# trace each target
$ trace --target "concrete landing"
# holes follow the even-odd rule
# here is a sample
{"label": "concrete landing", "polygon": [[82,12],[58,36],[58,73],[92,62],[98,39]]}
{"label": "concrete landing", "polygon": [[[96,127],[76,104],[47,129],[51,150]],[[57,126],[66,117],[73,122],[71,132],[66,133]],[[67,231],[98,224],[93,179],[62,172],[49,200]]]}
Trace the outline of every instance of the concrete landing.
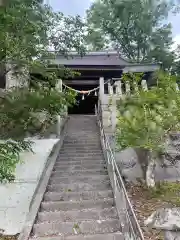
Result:
{"label": "concrete landing", "polygon": [[49,154],[52,150],[54,145],[60,140],[58,139],[44,139],[40,140],[33,140],[34,143],[32,148],[34,153],[29,152],[25,152],[21,154],[20,158],[23,163],[17,165],[16,172],[16,177],[15,182],[6,184],[0,184],[0,233],[7,235],[15,235],[21,231],[25,222],[26,218],[28,212],[35,192],[41,177],[41,175],[47,162]]}

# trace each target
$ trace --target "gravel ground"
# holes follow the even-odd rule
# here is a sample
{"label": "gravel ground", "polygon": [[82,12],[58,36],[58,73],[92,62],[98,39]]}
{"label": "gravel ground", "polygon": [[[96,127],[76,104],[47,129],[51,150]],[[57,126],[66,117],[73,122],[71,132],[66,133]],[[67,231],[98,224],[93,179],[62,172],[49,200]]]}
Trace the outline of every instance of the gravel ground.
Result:
{"label": "gravel ground", "polygon": [[166,187],[160,190],[156,189],[158,190],[152,192],[150,191],[141,184],[130,184],[127,186],[127,190],[137,217],[144,234],[145,240],[160,240],[164,239],[163,237],[163,233],[160,231],[153,229],[148,229],[148,228],[144,226],[144,220],[146,220],[156,209],[164,207],[170,207],[179,206],[179,202],[175,201],[177,200],[179,201],[177,198],[177,190],[179,194],[179,186],[176,190],[176,186],[175,184],[170,186],[173,190],[172,189],[172,194],[170,194],[168,182],[166,186]]}
{"label": "gravel ground", "polygon": [[17,240],[18,239],[18,235],[14,236],[4,236],[0,235],[0,240]]}

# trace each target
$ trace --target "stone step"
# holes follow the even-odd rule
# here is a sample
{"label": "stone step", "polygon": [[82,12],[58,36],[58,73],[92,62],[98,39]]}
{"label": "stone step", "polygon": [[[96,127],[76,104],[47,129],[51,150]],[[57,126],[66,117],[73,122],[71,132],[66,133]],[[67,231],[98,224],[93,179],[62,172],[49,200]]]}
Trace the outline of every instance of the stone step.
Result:
{"label": "stone step", "polygon": [[86,156],[88,155],[84,156],[70,156],[66,155],[62,156],[59,155],[56,162],[63,161],[68,161],[66,160],[73,161],[96,161],[96,162],[100,161],[104,161],[104,159],[103,155],[95,156]]}
{"label": "stone step", "polygon": [[97,122],[95,118],[93,119],[88,118],[84,119],[80,119],[78,115],[78,121],[77,119],[73,119],[72,121],[72,119],[68,122],[68,126],[73,128],[74,126],[78,126],[80,127],[79,130],[81,131],[82,128],[87,125],[88,128],[89,126],[89,130],[91,133],[91,128],[93,125],[94,129],[97,128]]}
{"label": "stone step", "polygon": [[111,219],[118,219],[118,216],[116,208],[112,207],[111,208],[101,209],[86,209],[82,211],[76,210],[68,211],[50,212],[40,212],[38,213],[38,217],[37,219],[38,223],[43,222],[52,222],[57,220],[60,221],[64,222],[71,221],[79,221],[92,220]]}
{"label": "stone step", "polygon": [[87,234],[112,233],[120,230],[120,225],[119,220],[113,219],[104,220],[84,221],[64,222],[58,221],[47,223],[40,223],[34,224],[33,229],[33,234],[36,236],[43,236],[64,235],[68,235]]}
{"label": "stone step", "polygon": [[94,144],[96,145],[100,144],[100,137],[96,138],[98,139],[93,139],[89,140],[91,139],[88,140],[87,138],[85,139],[86,138],[82,139],[78,139],[78,138],[77,136],[77,140],[64,140],[63,146],[61,147],[65,146],[69,147],[70,146],[78,144],[77,145],[83,144],[81,145],[90,145]]}
{"label": "stone step", "polygon": [[98,127],[94,125],[88,124],[85,125],[81,124],[81,126],[74,124],[74,127],[68,127],[66,134],[66,138],[71,138],[75,135],[76,136],[86,136],[88,139],[90,136],[94,136],[99,135]]}
{"label": "stone step", "polygon": [[95,152],[102,152],[102,151],[101,147],[91,147],[93,146],[89,147],[84,148],[86,147],[79,147],[75,145],[73,146],[75,147],[70,148],[72,147],[62,148],[61,147],[61,152],[75,152],[73,151],[82,152],[82,151],[86,152],[90,150],[94,151]]}
{"label": "stone step", "polygon": [[69,191],[65,192],[52,192],[50,191],[45,193],[44,196],[44,201],[62,201],[60,202],[67,201],[77,201],[90,200],[94,201],[97,200],[113,198],[113,194],[111,189],[107,189],[102,191],[101,190],[97,191],[92,191],[74,192]]}
{"label": "stone step", "polygon": [[100,170],[107,169],[106,165],[85,165],[87,166],[83,165],[77,165],[71,164],[69,163],[68,165],[64,166],[60,165],[56,165],[54,166],[54,170],[59,171],[63,170],[67,171],[71,171],[69,172],[79,170],[93,169]]}
{"label": "stone step", "polygon": [[60,167],[60,166],[65,167],[73,164],[75,166],[106,166],[105,160],[96,160],[98,161],[90,160],[92,161],[88,160],[82,160],[84,159],[77,161],[73,160],[75,161],[66,160],[68,161],[61,161],[63,160],[56,161],[55,166]]}
{"label": "stone step", "polygon": [[76,146],[75,144],[73,148],[61,148],[61,152],[65,152],[72,151],[73,152],[75,150],[79,152],[86,151],[84,152],[91,150],[93,150],[95,152],[102,152],[102,149],[99,147],[88,147],[84,148],[84,147],[79,148],[81,147],[76,147]]}
{"label": "stone step", "polygon": [[76,126],[75,126],[77,128],[73,129],[70,130],[69,128],[70,131],[67,131],[66,138],[66,139],[70,140],[68,139],[72,139],[78,137],[83,137],[87,139],[95,138],[99,137],[100,134],[99,133],[98,129],[96,129],[92,127],[91,130],[86,131],[86,126],[82,129],[80,131],[80,127]]}
{"label": "stone step", "polygon": [[85,133],[87,137],[97,134],[99,134],[99,132],[96,124],[92,125],[91,123],[86,123],[88,124],[81,123],[81,125],[77,124],[76,124],[69,126],[68,127],[66,136],[71,138],[72,136],[76,135],[80,136],[78,135],[83,135],[84,137]]}
{"label": "stone step", "polygon": [[101,150],[101,146],[99,141],[98,145],[97,143],[92,144],[94,145],[90,144],[86,145],[88,144],[81,144],[83,143],[77,144],[78,143],[74,144],[70,145],[71,144],[67,144],[61,147],[63,148],[60,149],[65,150],[67,149],[70,150],[68,149],[72,150],[76,148],[76,149],[80,150],[84,149],[82,150],[92,149],[97,150]]}
{"label": "stone step", "polygon": [[[77,122],[73,121],[72,125],[69,121],[68,126],[68,130],[70,130],[70,132],[73,132],[73,129],[75,133],[80,134],[80,133],[84,134],[84,132],[88,132],[91,134],[91,133],[96,131],[96,134],[97,132],[97,124],[95,121],[94,123],[91,121],[86,121],[88,122],[81,121]],[[79,128],[77,132],[77,129],[76,127],[78,126]],[[85,128],[85,131],[84,130]]]}
{"label": "stone step", "polygon": [[61,149],[69,149],[74,148],[75,145],[77,148],[83,149],[81,148],[86,148],[90,147],[91,148],[95,148],[99,149],[101,147],[100,140],[98,146],[96,143],[90,144],[88,145],[83,143],[79,144],[78,143],[74,144],[67,144],[65,145],[63,144]]}
{"label": "stone step", "polygon": [[49,181],[49,183],[64,183],[69,184],[67,183],[72,183],[76,182],[77,183],[81,182],[88,183],[95,182],[95,183],[97,182],[102,183],[108,180],[109,180],[109,176],[106,174],[104,175],[93,175],[89,176],[85,175],[72,176],[70,178],[69,176],[65,177],[51,177]]}
{"label": "stone step", "polygon": [[105,160],[103,156],[87,156],[89,157],[85,156],[84,157],[82,156],[59,156],[59,157],[56,162],[56,163],[63,162],[71,162],[73,163],[79,161],[86,163],[88,162],[92,163],[94,162],[95,164],[103,162],[105,162]]}
{"label": "stone step", "polygon": [[107,190],[111,188],[110,181],[106,181],[108,182],[101,184],[103,183],[97,183],[99,182],[93,183],[76,183],[76,182],[69,184],[61,184],[63,183],[55,184],[51,184],[47,186],[47,191],[54,192],[75,192],[90,191],[97,190],[102,191],[107,189]]}
{"label": "stone step", "polygon": [[67,131],[67,133],[65,137],[65,140],[78,140],[82,138],[85,139],[89,140],[94,139],[98,139],[100,135],[99,131],[95,129],[94,130],[92,126],[92,131],[87,131],[84,129],[81,130],[83,131],[77,131],[81,128],[77,127],[77,129],[73,129],[72,131]]}
{"label": "stone step", "polygon": [[84,126],[76,125],[76,123],[73,127],[69,127],[67,131],[66,137],[73,138],[71,137],[78,136],[86,136],[86,138],[90,138],[92,136],[97,136],[99,133],[98,128],[94,125],[95,126],[90,125],[92,126],[85,125],[87,126],[83,125]]}
{"label": "stone step", "polygon": [[98,139],[100,135],[98,129],[97,131],[93,129],[91,130],[93,131],[88,131],[82,130],[81,132],[77,132],[77,129],[76,129],[72,131],[68,131],[66,137],[65,135],[65,140],[76,140],[76,139],[78,140],[82,138],[85,139],[89,140],[94,139]]}
{"label": "stone step", "polygon": [[99,130],[96,121],[96,116],[91,117],[87,116],[72,116],[68,121],[67,131],[62,148],[61,149],[53,170],[51,174],[47,188],[40,206],[32,232],[33,235],[31,240],[97,240],[124,240],[120,231],[121,229],[111,186],[103,153],[101,146]]}
{"label": "stone step", "polygon": [[[83,139],[83,140],[85,139],[86,141],[99,140],[100,134],[95,132],[95,131],[91,133],[86,131],[85,130],[82,134],[82,132],[78,134],[77,132],[73,132],[69,133],[69,135],[66,135],[65,138],[65,144],[66,142],[67,141],[79,141]],[[75,130],[77,131],[77,129]]]}
{"label": "stone step", "polygon": [[60,236],[44,237],[31,238],[28,240],[125,240],[125,238],[124,238],[122,233],[120,232],[117,232],[113,233],[106,233],[105,235],[103,234],[99,234],[85,235],[81,235],[81,234],[77,236]]}
{"label": "stone step", "polygon": [[92,129],[90,132],[89,130],[87,131],[83,129],[81,131],[81,126],[79,129],[75,128],[77,129],[72,129],[72,131],[67,131],[67,133],[65,137],[66,140],[73,139],[75,139],[77,137],[86,137],[86,139],[96,138],[100,136],[99,132],[97,128],[93,128],[93,127],[92,125]]}
{"label": "stone step", "polygon": [[94,119],[91,118],[91,119],[87,117],[88,118],[80,119],[78,115],[78,119],[72,119],[68,122],[68,126],[71,126],[73,129],[73,127],[78,125],[80,127],[79,129],[81,132],[81,128],[82,128],[87,125],[87,128],[88,126],[90,130],[88,131],[91,131],[91,128],[93,125],[95,130],[97,127],[97,122],[94,117]]}
{"label": "stone step", "polygon": [[[42,202],[41,205],[40,210],[43,211],[59,211],[76,210],[80,210],[90,208],[102,209],[107,208],[114,206],[114,199],[112,198],[107,198],[109,199],[92,200],[94,199],[89,200],[77,201],[68,201],[46,202]],[[51,197],[53,196],[48,196]]]}
{"label": "stone step", "polygon": [[97,122],[91,119],[88,119],[88,121],[83,121],[85,120],[81,121],[82,120],[78,119],[77,123],[74,119],[73,122],[68,122],[68,128],[69,126],[68,130],[71,126],[71,131],[74,127],[76,132],[77,132],[77,131],[76,127],[79,126],[78,132],[82,132],[80,131],[85,132],[81,130],[84,128],[88,130],[85,130],[91,133],[91,130],[93,130],[97,129]]}
{"label": "stone step", "polygon": [[88,152],[77,152],[73,151],[75,152],[64,153],[66,152],[60,152],[59,157],[76,157],[74,156],[79,157],[98,157],[96,156],[100,157],[103,157],[103,153],[101,152],[96,152],[98,153],[90,151]]}
{"label": "stone step", "polygon": [[65,135],[71,137],[71,132],[72,134],[76,134],[80,135],[80,134],[84,135],[86,133],[92,134],[93,133],[97,134],[98,133],[97,129],[98,130],[97,124],[96,123],[92,124],[92,122],[86,122],[88,123],[80,122],[78,124],[74,123],[71,125],[68,124],[67,135]]}
{"label": "stone step", "polygon": [[92,133],[97,134],[98,134],[98,133],[97,129],[98,131],[97,125],[89,123],[84,124],[84,123],[77,124],[73,123],[75,124],[68,126],[67,133],[66,137],[67,136],[70,137],[73,135],[71,134],[80,135],[85,135],[83,134],[88,133],[90,135],[92,135]]}
{"label": "stone step", "polygon": [[63,143],[62,147],[67,146],[69,148],[71,148],[76,145],[79,147],[86,146],[84,145],[89,146],[90,146],[94,147],[92,146],[98,147],[96,146],[101,146],[100,137],[97,138],[99,139],[86,140],[88,139],[80,139],[76,138],[79,139],[75,141],[73,140],[70,141],[70,140],[64,144]]}
{"label": "stone step", "polygon": [[82,155],[84,156],[88,154],[89,155],[94,155],[92,156],[97,155],[101,155],[103,154],[102,150],[100,150],[94,151],[93,149],[83,150],[76,150],[76,148],[72,149],[74,150],[68,151],[70,150],[62,151],[60,152],[60,156],[61,155],[65,154],[69,156],[70,154],[70,156],[73,155],[78,155],[76,156]]}
{"label": "stone step", "polygon": [[77,128],[76,131],[71,132],[67,132],[68,135],[65,136],[65,140],[68,141],[78,141],[82,139],[89,140],[99,140],[100,136],[100,134],[95,131],[95,130],[92,132],[88,131],[84,131],[77,133]]}
{"label": "stone step", "polygon": [[81,148],[85,146],[88,147],[86,146],[94,147],[92,146],[93,144],[95,148],[99,147],[101,150],[101,144],[99,139],[98,141],[94,140],[90,141],[82,140],[83,141],[71,142],[67,143],[61,147],[64,148],[64,146],[68,148],[69,149],[74,148],[76,146],[80,148],[81,146]]}
{"label": "stone step", "polygon": [[88,140],[99,140],[100,134],[95,132],[96,131],[89,133],[91,132],[84,131],[82,134],[82,132],[78,134],[77,132],[71,132],[70,135],[66,136],[65,138],[66,142],[67,140],[70,141],[68,140],[73,141],[78,141],[83,139]]}
{"label": "stone step", "polygon": [[52,177],[55,176],[63,177],[64,175],[64,177],[67,176],[82,175],[93,175],[91,174],[96,175],[96,174],[101,175],[101,174],[103,175],[108,174],[107,171],[108,170],[102,169],[104,170],[89,169],[87,170],[78,170],[69,172],[61,171],[53,171],[51,175]]}

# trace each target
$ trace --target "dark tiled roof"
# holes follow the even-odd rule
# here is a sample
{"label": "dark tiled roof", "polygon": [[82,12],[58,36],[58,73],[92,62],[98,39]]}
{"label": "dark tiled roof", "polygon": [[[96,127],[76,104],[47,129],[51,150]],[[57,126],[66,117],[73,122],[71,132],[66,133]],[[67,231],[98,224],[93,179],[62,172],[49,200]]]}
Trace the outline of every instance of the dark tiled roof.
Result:
{"label": "dark tiled roof", "polygon": [[156,63],[140,63],[140,64],[128,61],[119,56],[118,52],[116,51],[99,51],[95,52],[89,52],[85,54],[86,55],[81,57],[77,52],[70,52],[67,58],[62,55],[58,54],[55,54],[56,58],[52,60],[52,64],[60,65],[64,65],[72,68],[78,66],[85,67],[92,66],[96,68],[97,67],[110,67],[122,69],[124,68],[129,69],[133,69],[134,72],[154,71],[160,68],[160,65]]}
{"label": "dark tiled roof", "polygon": [[110,52],[104,51],[100,52],[92,52],[86,53],[86,55],[82,57],[76,53],[74,52],[70,53],[68,59],[64,57],[61,55],[56,55],[56,59],[51,61],[53,62],[52,63],[63,65],[79,65],[83,66],[90,65],[98,66],[98,65],[116,66],[120,65],[122,66],[131,65],[127,61],[122,58],[119,57],[117,52],[113,51],[108,51]]}

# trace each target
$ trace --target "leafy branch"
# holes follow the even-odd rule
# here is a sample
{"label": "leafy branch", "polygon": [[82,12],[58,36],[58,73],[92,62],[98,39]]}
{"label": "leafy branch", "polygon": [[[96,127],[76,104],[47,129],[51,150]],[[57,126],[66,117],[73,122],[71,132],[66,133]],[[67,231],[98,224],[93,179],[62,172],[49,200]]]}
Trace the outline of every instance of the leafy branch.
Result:
{"label": "leafy branch", "polygon": [[[125,99],[119,100],[118,106],[118,110],[119,114],[116,135],[117,143],[121,150],[131,147],[138,150],[139,149],[146,152],[153,153],[153,155],[158,161],[158,156],[163,154],[165,149],[165,143],[167,139],[170,132],[180,130],[180,97],[179,93],[176,89],[176,76],[171,76],[167,73],[159,72],[154,75],[155,80],[156,78],[157,85],[147,91],[140,88],[136,89],[133,89],[132,95],[125,97]],[[135,82],[137,83],[142,80],[142,74],[125,74],[123,78],[124,81],[129,81],[131,84]],[[147,167],[151,160],[151,159],[142,158],[142,161]]]}

